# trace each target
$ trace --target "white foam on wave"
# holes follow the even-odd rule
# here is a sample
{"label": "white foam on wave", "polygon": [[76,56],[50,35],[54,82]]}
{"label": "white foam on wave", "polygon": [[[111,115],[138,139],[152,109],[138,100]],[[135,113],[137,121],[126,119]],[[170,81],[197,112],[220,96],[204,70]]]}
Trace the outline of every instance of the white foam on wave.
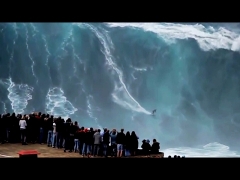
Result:
{"label": "white foam on wave", "polygon": [[231,49],[233,51],[240,51],[240,37],[238,37],[233,43]]}
{"label": "white foam on wave", "polygon": [[13,39],[13,46],[10,57],[9,62],[9,74],[11,77],[12,71],[12,64],[15,62],[13,61],[14,55],[14,50],[16,42],[18,38],[18,27],[17,23],[12,23],[14,24],[11,24],[14,31],[15,37]]}
{"label": "white foam on wave", "polygon": [[195,39],[198,43],[201,49],[205,51],[212,50],[221,49],[219,48],[235,51],[240,51],[240,35],[235,32],[229,30],[222,27],[218,28],[210,27],[204,27],[204,26],[200,24],[190,25],[185,24],[163,23],[107,23],[108,26],[113,28],[116,27],[126,27],[137,28],[141,29],[145,31],[156,33],[158,35],[167,42],[170,43],[174,43],[176,39],[186,39],[191,38]]}
{"label": "white foam on wave", "polygon": [[9,93],[8,96],[8,98],[11,102],[12,110],[17,114],[23,114],[26,107],[27,107],[28,101],[32,99],[32,93],[34,88],[26,84],[16,84],[12,81],[11,77],[7,83],[9,85],[7,89]]}
{"label": "white foam on wave", "polygon": [[67,118],[72,114],[74,114],[78,109],[73,106],[70,101],[68,101],[66,97],[65,98],[64,93],[62,89],[57,87],[56,87],[49,89],[49,90],[46,97],[46,112],[55,116],[61,116],[61,117],[66,119]]}
{"label": "white foam on wave", "polygon": [[48,76],[50,80],[51,84],[52,83],[51,72],[50,71],[49,62],[49,58],[51,55],[50,51],[48,47],[48,43],[45,35],[41,34],[43,35],[41,36],[44,43],[45,50],[47,55],[46,57],[45,66],[47,67],[48,71]]}
{"label": "white foam on wave", "polygon": [[114,92],[113,90],[112,97],[114,102],[123,107],[130,110],[138,112],[147,114],[151,114],[151,113],[141,106],[132,96],[129,92],[125,84],[123,79],[123,75],[122,71],[118,68],[117,64],[113,61],[113,57],[111,53],[111,48],[113,51],[114,47],[110,37],[108,36],[106,31],[101,32],[96,28],[94,26],[87,24],[83,24],[87,27],[94,33],[99,40],[103,47],[102,53],[105,55],[106,62],[108,66],[112,68],[113,72],[118,76],[119,81],[117,83],[115,80]]}
{"label": "white foam on wave", "polygon": [[[29,33],[27,25],[24,23],[23,24],[25,28],[25,41],[26,49],[28,53],[28,56],[31,61],[32,62],[30,67],[31,67],[32,74],[35,79],[36,79],[36,83],[38,84],[38,79],[36,75],[34,70],[35,64],[35,62],[32,55],[29,45],[29,39],[32,37],[29,37]],[[30,26],[32,27],[31,24]]]}
{"label": "white foam on wave", "polygon": [[[64,92],[62,88],[60,87],[53,87],[55,88],[50,88],[46,96],[46,112],[55,116],[60,116],[65,119],[76,112],[78,109],[74,107],[74,105],[64,96]],[[69,52],[66,49],[70,44],[73,51],[74,58],[76,58],[75,50],[73,45],[71,45],[73,37],[72,31],[72,27],[70,27],[68,33],[66,34],[64,39],[59,48],[62,52],[58,54],[59,61],[57,63],[57,68],[59,72],[61,72],[62,61]],[[45,64],[48,68],[49,77],[52,82],[52,80],[50,74],[50,69],[48,66],[49,62],[49,58],[51,54],[47,40],[46,36],[42,34],[42,39],[44,42],[44,44],[47,55],[46,59]],[[62,80],[62,73],[60,73],[61,85],[63,83]],[[76,70],[75,64],[73,66],[74,72],[75,74]]]}
{"label": "white foam on wave", "polygon": [[135,72],[141,72],[139,73],[143,72],[146,72],[147,70],[147,68],[140,68],[132,66],[129,66],[134,70],[131,74],[131,75],[134,80],[138,79],[135,77]]}
{"label": "white foam on wave", "polygon": [[240,154],[234,151],[231,151],[229,147],[225,145],[215,142],[214,143],[210,143],[202,147],[198,148],[183,147],[175,148],[164,149],[160,151],[164,152],[164,157],[172,156],[176,155],[188,157],[240,157]]}
{"label": "white foam on wave", "polygon": [[[76,73],[77,73],[77,63],[83,64],[83,62],[81,58],[80,58],[77,50],[75,49],[74,44],[77,40],[74,37],[73,27],[72,25],[68,33],[67,32],[67,36],[62,43],[62,47],[61,48],[64,52],[71,53],[73,57],[73,76],[76,76],[74,77],[79,78]],[[72,52],[69,52],[70,48]],[[65,49],[68,48],[68,50]]]}
{"label": "white foam on wave", "polygon": [[141,68],[130,66],[132,68],[136,71],[147,71],[147,68]]}
{"label": "white foam on wave", "polygon": [[99,108],[94,109],[91,104],[92,104],[93,98],[94,97],[90,95],[88,96],[87,97],[87,112],[90,118],[94,120],[97,125],[100,129],[104,129],[102,127],[98,122],[98,118],[95,116],[94,115],[94,111],[98,111],[101,109]]}

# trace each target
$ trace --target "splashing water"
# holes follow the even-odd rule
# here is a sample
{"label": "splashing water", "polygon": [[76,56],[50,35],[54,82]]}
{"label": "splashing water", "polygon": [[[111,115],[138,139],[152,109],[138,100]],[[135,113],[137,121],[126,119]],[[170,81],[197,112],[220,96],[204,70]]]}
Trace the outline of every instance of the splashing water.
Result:
{"label": "splashing water", "polygon": [[92,118],[96,123],[100,129],[103,129],[101,125],[99,124],[98,119],[98,118],[93,115],[93,110],[95,109],[92,108],[91,101],[93,101],[93,97],[90,95],[88,96],[87,97],[87,105],[88,109],[87,107],[87,112],[90,118]]}
{"label": "splashing water", "polygon": [[214,143],[210,143],[202,147],[196,148],[185,147],[173,148],[165,149],[161,150],[164,152],[164,157],[172,156],[177,155],[177,156],[194,157],[240,157],[240,154],[234,151],[231,151],[229,147],[219,143],[215,142]]}
{"label": "splashing water", "polygon": [[75,113],[74,112],[78,110],[78,109],[73,106],[70,101],[68,101],[66,97],[65,98],[64,93],[61,88],[53,87],[55,88],[50,89],[46,97],[46,112],[55,116],[61,116],[62,118],[66,118],[70,117],[68,116]]}
{"label": "splashing water", "polygon": [[27,107],[28,101],[32,99],[32,97],[31,93],[32,93],[34,88],[29,86],[30,85],[24,84],[15,84],[10,78],[9,81],[9,87],[7,89],[9,92],[8,97],[11,102],[12,109],[16,114],[20,114],[24,113],[25,108]]}
{"label": "splashing water", "polygon": [[143,29],[145,31],[152,32],[158,34],[160,38],[163,38],[166,42],[171,43],[169,44],[174,43],[176,39],[186,39],[191,38],[195,39],[198,43],[201,49],[205,51],[214,50],[222,48],[223,49],[227,49],[235,51],[240,51],[240,37],[238,34],[221,27],[219,28],[214,28],[211,26],[207,28],[200,24],[192,25],[181,24],[165,23],[158,24],[156,23],[108,23],[109,28],[110,27],[127,27]]}

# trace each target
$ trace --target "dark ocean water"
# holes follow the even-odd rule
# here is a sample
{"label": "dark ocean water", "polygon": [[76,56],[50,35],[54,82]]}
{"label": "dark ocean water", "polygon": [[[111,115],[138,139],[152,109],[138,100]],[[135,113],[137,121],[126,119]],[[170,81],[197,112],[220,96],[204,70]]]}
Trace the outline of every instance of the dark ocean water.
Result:
{"label": "dark ocean water", "polygon": [[[239,25],[227,23],[222,24],[212,23],[197,24],[193,23],[187,24],[176,24],[124,23],[120,24],[108,23],[92,23],[88,24],[74,23],[0,23],[0,113],[10,112],[27,113],[34,111],[48,112],[57,116],[68,117],[78,121],[81,126],[105,127],[130,130],[135,130],[141,139],[146,138],[158,138],[164,147],[195,146],[215,142],[221,143],[234,148],[239,147],[240,125],[240,56],[239,52],[240,48]],[[151,115],[152,109],[157,109],[156,116]]]}

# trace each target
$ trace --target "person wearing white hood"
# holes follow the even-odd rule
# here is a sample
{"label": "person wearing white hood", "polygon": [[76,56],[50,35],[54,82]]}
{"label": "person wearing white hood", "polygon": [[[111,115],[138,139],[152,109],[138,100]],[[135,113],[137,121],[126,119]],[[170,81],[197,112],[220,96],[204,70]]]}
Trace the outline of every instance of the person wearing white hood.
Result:
{"label": "person wearing white hood", "polygon": [[56,143],[57,145],[56,138],[56,124],[54,120],[53,125],[53,130],[52,143],[52,147],[55,148]]}

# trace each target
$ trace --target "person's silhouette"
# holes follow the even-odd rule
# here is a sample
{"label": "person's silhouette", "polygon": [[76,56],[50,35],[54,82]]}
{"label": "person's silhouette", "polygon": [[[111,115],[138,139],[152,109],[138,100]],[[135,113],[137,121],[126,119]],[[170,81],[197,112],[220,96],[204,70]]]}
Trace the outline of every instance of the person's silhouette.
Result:
{"label": "person's silhouette", "polygon": [[155,108],[152,112],[152,116],[153,115],[156,113],[156,109]]}

